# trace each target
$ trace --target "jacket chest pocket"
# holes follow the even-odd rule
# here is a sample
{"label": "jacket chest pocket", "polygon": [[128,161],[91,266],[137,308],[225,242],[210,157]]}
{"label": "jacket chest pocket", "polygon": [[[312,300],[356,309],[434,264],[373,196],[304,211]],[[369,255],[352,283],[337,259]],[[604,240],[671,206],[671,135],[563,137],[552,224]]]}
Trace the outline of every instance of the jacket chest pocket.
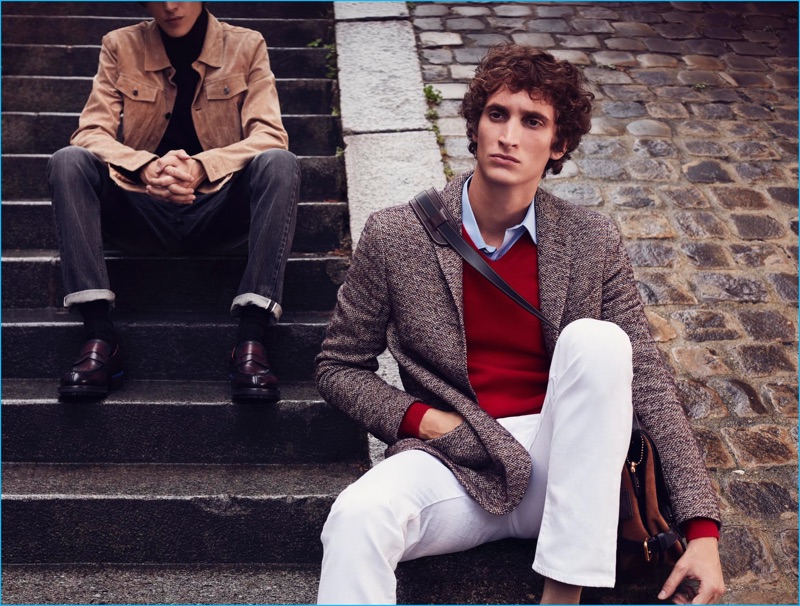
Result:
{"label": "jacket chest pocket", "polygon": [[134,147],[146,146],[139,139],[143,133],[151,131],[154,121],[158,114],[158,106],[159,88],[151,83],[145,83],[122,74],[117,81],[116,87],[123,97],[123,132],[124,142]]}
{"label": "jacket chest pocket", "polygon": [[214,147],[220,147],[240,141],[243,137],[241,118],[241,110],[248,88],[247,83],[243,74],[233,74],[220,79],[212,80],[205,83],[203,88],[204,104],[203,110],[205,114],[202,122],[211,126],[209,134],[215,141]]}

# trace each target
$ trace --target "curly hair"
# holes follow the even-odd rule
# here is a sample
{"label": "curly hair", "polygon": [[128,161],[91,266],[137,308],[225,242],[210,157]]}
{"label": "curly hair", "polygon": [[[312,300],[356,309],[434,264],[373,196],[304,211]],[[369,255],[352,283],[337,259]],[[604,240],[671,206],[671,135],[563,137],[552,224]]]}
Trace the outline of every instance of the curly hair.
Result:
{"label": "curly hair", "polygon": [[561,159],[548,161],[544,173],[560,174],[564,163],[577,147],[581,139],[591,128],[591,104],[595,94],[587,90],[585,77],[576,67],[567,61],[559,61],[549,54],[529,46],[512,44],[491,47],[476,69],[476,73],[463,99],[459,114],[466,119],[470,153],[477,154],[477,129],[479,121],[489,97],[505,86],[513,93],[524,90],[535,98],[540,98],[554,106],[555,112],[556,134],[552,149],[565,152]]}

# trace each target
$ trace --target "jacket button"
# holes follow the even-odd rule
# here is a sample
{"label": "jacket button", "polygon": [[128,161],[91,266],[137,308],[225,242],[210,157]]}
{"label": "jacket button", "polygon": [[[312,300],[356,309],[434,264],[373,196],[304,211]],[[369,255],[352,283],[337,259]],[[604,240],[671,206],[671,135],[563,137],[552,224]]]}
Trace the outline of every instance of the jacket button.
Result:
{"label": "jacket button", "polygon": [[167,112],[164,116],[165,119],[168,120],[171,118],[171,113],[169,112]]}
{"label": "jacket button", "polygon": [[134,89],[133,91],[133,95],[136,96],[138,96],[139,93],[138,90]]}
{"label": "jacket button", "polygon": [[226,95],[230,93],[230,89],[226,86],[223,91]]}

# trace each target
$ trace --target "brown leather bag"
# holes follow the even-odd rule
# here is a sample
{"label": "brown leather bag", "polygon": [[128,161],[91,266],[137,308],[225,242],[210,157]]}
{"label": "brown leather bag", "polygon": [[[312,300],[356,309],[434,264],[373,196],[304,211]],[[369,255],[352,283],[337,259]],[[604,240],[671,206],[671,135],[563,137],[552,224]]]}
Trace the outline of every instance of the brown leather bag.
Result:
{"label": "brown leather bag", "polygon": [[617,554],[617,582],[654,581],[663,581],[685,550],[685,542],[678,530],[673,517],[668,489],[664,480],[660,459],[651,437],[639,424],[638,419],[634,417],[633,429],[629,451],[622,473],[620,496],[620,507]]}

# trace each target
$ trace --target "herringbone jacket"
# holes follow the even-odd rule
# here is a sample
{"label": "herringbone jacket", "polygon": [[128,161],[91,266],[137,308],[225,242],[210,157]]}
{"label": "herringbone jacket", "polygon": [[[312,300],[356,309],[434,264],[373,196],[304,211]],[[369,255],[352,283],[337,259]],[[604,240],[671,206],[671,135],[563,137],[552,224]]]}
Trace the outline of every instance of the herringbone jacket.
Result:
{"label": "herringbone jacket", "polygon": [[[373,213],[365,226],[317,361],[317,385],[325,400],[345,412],[388,445],[387,456],[409,449],[421,449],[444,461],[471,495],[488,511],[495,514],[509,513],[518,505],[528,484],[532,464],[525,448],[479,406],[468,378],[462,295],[462,259],[452,250],[432,243],[408,204]],[[604,217],[539,190],[536,203],[541,311],[560,328],[581,317],[611,321],[626,331],[632,343],[634,371],[633,407],[659,448],[678,523],[700,516],[720,521],[718,502],[698,446],[677,397],[674,381],[652,339],[626,251],[616,227]],[[406,410],[415,401],[462,414],[466,422],[448,434],[432,440],[398,439],[398,431]],[[376,358],[387,346],[399,365],[404,391],[392,387],[374,373],[378,366]],[[462,188],[468,173],[453,180],[441,194],[451,213],[460,221]],[[558,334],[544,326],[546,347],[551,354]]]}

